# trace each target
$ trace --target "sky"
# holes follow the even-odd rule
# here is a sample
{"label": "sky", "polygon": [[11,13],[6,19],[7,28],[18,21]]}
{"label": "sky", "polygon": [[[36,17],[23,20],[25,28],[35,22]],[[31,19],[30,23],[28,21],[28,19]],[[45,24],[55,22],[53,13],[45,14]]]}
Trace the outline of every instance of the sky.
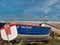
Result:
{"label": "sky", "polygon": [[0,0],[0,20],[48,20],[52,21],[56,20],[60,20],[60,0]]}

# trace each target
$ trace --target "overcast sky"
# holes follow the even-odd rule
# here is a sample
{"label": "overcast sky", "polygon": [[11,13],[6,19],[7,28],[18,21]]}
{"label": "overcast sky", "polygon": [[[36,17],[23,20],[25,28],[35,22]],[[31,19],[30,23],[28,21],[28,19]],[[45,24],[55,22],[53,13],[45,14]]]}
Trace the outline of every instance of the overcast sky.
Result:
{"label": "overcast sky", "polygon": [[60,0],[0,0],[0,20],[60,20]]}

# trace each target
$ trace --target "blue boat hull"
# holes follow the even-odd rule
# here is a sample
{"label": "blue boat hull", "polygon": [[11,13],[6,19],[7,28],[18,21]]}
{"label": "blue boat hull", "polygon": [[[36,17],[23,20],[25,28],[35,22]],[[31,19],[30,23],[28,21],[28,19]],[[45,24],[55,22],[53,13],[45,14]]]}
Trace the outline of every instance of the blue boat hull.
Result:
{"label": "blue boat hull", "polygon": [[19,25],[21,26],[17,26],[17,28],[18,34],[23,35],[21,34],[26,35],[48,35],[50,31],[51,28],[50,27],[46,27],[34,26],[25,26]]}

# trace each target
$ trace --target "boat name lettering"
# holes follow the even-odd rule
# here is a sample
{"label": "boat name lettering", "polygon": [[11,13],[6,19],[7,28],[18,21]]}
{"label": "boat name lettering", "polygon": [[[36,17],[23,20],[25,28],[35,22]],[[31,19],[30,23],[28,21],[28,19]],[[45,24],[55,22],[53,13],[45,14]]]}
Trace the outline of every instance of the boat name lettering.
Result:
{"label": "boat name lettering", "polygon": [[21,28],[25,28],[32,29],[32,27],[26,26],[21,26]]}

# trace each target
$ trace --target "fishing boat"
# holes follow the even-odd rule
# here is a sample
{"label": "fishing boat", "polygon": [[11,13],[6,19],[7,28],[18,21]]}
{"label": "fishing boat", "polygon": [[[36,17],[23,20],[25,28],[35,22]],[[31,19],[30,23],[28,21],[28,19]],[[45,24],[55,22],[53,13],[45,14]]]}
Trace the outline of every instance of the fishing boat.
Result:
{"label": "fishing boat", "polygon": [[5,27],[7,28],[0,28],[1,32],[1,36],[3,40],[9,40],[10,41],[16,38],[16,37],[23,38],[21,37],[28,38],[47,38],[48,37],[50,33],[51,27],[45,26],[42,25],[42,26],[31,25],[27,24],[9,24]]}
{"label": "fishing boat", "polygon": [[38,37],[43,38],[49,36],[49,35],[51,28],[52,27],[44,26],[36,26],[24,24],[17,24],[16,26],[18,34],[20,37],[27,37],[32,38],[36,37],[37,38]]}

